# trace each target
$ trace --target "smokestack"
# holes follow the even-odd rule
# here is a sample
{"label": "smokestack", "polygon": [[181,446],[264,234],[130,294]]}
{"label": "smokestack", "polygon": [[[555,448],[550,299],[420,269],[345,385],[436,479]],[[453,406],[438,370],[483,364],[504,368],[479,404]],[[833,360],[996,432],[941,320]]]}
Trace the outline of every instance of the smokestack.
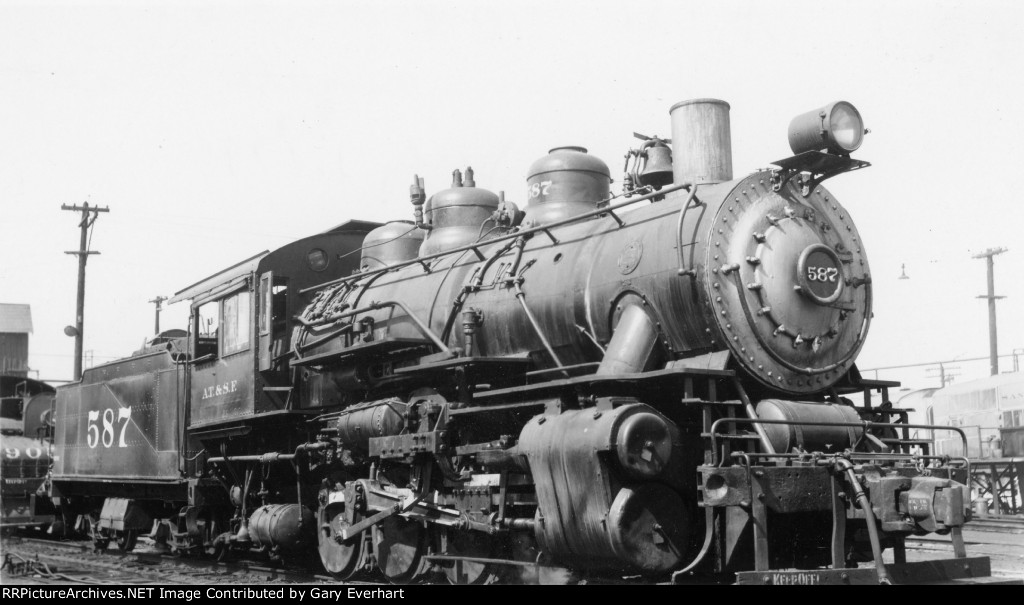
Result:
{"label": "smokestack", "polygon": [[675,104],[670,110],[672,134],[673,179],[675,183],[692,182],[699,184],[732,181],[731,137],[729,113],[730,107],[725,101],[714,99],[692,99]]}

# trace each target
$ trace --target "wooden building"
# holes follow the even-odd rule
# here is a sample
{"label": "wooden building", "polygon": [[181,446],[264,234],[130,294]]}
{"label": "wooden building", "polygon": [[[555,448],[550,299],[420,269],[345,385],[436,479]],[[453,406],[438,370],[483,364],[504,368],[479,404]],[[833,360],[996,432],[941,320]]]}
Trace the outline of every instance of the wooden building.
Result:
{"label": "wooden building", "polygon": [[29,369],[28,360],[29,351],[28,346],[29,335],[32,331],[31,310],[29,304],[18,304],[0,303],[0,374],[27,377]]}

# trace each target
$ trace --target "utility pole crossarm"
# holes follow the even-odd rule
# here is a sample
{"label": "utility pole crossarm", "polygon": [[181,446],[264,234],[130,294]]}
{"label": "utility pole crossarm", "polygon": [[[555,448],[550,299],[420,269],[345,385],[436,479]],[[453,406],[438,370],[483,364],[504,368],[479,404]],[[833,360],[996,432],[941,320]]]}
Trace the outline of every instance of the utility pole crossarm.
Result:
{"label": "utility pole crossarm", "polygon": [[91,212],[110,212],[109,207],[105,207],[101,208],[97,206],[89,206],[88,202],[85,202],[83,206],[62,204],[61,209],[71,211],[78,211],[87,210]]}
{"label": "utility pole crossarm", "polygon": [[154,299],[149,300],[148,302],[155,304],[155,321],[154,334],[160,334],[160,313],[162,309],[162,303],[169,299],[166,297],[157,295]]}

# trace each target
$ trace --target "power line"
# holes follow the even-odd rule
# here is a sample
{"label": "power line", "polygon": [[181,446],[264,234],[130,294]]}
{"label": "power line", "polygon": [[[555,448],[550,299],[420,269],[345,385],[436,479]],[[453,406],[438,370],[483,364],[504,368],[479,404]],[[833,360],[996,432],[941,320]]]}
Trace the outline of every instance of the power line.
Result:
{"label": "power line", "polygon": [[[931,366],[936,364],[960,362],[982,361],[991,357],[975,357],[973,358],[960,358],[938,361],[922,362],[889,366],[882,366],[878,367],[861,369],[861,373],[882,371],[883,370],[902,369],[918,367]],[[1000,357],[1017,357],[1024,349],[1015,349],[1014,353],[1001,355]]]}

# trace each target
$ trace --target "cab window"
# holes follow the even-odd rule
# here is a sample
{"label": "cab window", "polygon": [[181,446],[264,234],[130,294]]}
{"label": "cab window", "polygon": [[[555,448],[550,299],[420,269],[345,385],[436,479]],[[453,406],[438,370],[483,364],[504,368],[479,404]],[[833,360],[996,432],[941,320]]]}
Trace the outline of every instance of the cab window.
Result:
{"label": "cab window", "polygon": [[218,300],[206,303],[199,307],[197,312],[196,343],[196,357],[200,358],[217,355],[217,341],[219,333],[220,317],[220,306]]}
{"label": "cab window", "polygon": [[250,293],[245,290],[223,300],[222,305],[221,323],[223,328],[223,337],[221,349],[222,355],[227,355],[248,349],[250,342]]}

